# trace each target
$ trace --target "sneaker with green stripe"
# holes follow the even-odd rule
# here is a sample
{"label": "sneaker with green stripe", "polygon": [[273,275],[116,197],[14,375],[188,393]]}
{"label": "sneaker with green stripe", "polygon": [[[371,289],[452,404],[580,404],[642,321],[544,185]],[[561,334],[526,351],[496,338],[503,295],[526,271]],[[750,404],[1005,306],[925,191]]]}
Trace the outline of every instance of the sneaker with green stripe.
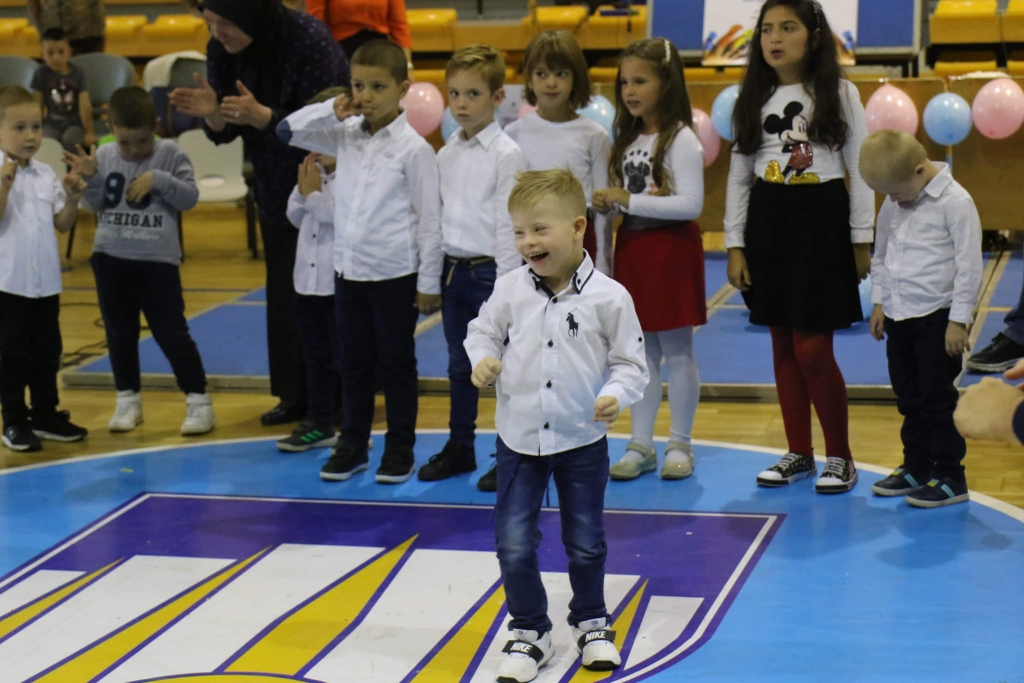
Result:
{"label": "sneaker with green stripe", "polygon": [[337,441],[337,436],[332,425],[317,425],[303,420],[294,430],[291,435],[276,442],[278,450],[286,452],[302,452],[312,449],[318,448],[333,447]]}

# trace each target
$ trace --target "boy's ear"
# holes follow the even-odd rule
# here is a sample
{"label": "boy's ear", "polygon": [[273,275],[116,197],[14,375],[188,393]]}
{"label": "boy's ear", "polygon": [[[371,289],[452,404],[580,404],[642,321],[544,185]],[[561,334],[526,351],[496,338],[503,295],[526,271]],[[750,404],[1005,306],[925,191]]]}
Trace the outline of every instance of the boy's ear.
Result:
{"label": "boy's ear", "polygon": [[500,105],[505,99],[506,95],[504,87],[498,89],[493,93],[494,103],[496,107]]}
{"label": "boy's ear", "polygon": [[412,82],[407,79],[400,84],[399,89],[400,95],[400,99],[406,96],[411,86]]}
{"label": "boy's ear", "polygon": [[574,239],[577,238],[582,239],[586,231],[588,220],[586,216],[578,216],[574,219],[573,226],[573,233]]}

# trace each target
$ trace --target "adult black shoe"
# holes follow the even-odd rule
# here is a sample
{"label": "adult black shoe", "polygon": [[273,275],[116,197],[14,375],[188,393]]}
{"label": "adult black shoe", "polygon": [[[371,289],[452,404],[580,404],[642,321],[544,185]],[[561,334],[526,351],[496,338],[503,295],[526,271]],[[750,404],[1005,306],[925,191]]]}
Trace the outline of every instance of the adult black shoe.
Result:
{"label": "adult black shoe", "polygon": [[418,472],[418,478],[423,481],[438,481],[450,478],[457,475],[476,471],[475,447],[457,443],[454,439],[449,439],[441,451],[430,458],[427,464],[423,465]]}
{"label": "adult black shoe", "polygon": [[415,471],[415,459],[413,449],[409,447],[389,448],[386,444],[381,463],[376,472],[375,478],[378,483],[393,484],[402,483],[410,479]]}
{"label": "adult black shoe", "polygon": [[300,406],[288,402],[282,401],[279,404],[269,411],[260,416],[260,421],[263,426],[275,426],[299,421],[303,417],[304,409]]}
{"label": "adult black shoe", "polygon": [[483,492],[495,493],[497,490],[497,481],[496,460],[495,460],[488,472],[479,478],[476,485],[478,489]]}
{"label": "adult black shoe", "polygon": [[327,462],[323,466],[320,472],[320,478],[325,481],[346,481],[355,474],[364,471],[368,468],[368,456],[365,448],[348,446],[339,440]]}
{"label": "adult black shoe", "polygon": [[30,426],[26,423],[17,423],[8,425],[4,428],[2,436],[2,444],[11,450],[19,452],[30,452],[42,450],[42,445],[40,440],[33,432]]}
{"label": "adult black shoe", "polygon": [[1003,333],[999,333],[987,346],[971,355],[965,363],[967,368],[972,371],[982,373],[1000,373],[1010,369],[1020,360],[1024,357],[1024,347],[1007,337]]}
{"label": "adult black shoe", "polygon": [[76,442],[85,439],[88,434],[88,430],[71,422],[69,411],[57,411],[48,415],[42,416],[33,416],[31,423],[31,429],[35,436],[41,439],[65,442]]}

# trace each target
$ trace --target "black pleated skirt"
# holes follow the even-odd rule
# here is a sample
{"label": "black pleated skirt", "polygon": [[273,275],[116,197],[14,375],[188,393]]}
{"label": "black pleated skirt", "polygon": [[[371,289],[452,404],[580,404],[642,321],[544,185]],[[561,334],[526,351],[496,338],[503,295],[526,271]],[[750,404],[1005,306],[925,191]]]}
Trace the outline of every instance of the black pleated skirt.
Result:
{"label": "black pleated skirt", "polygon": [[758,325],[783,326],[802,331],[815,332],[846,328],[863,319],[858,291],[858,281],[849,224],[850,200],[845,184],[841,179],[814,185],[786,185],[769,183],[758,179],[751,190],[745,237],[745,252],[753,287],[742,295],[750,312],[750,322]]}

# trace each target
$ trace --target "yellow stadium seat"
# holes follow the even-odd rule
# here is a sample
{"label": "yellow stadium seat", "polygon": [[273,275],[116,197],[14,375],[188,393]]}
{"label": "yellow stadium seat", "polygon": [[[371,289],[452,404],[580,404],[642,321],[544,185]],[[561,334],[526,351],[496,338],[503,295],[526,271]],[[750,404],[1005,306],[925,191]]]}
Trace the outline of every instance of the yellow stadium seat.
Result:
{"label": "yellow stadium seat", "polygon": [[25,18],[16,18],[14,19],[0,19],[0,41],[6,43],[13,40],[23,29],[29,25],[29,21]]}
{"label": "yellow stadium seat", "polygon": [[190,14],[159,15],[152,23],[144,25],[142,29],[144,38],[165,40],[169,39],[176,40],[197,38],[206,31],[205,21],[201,18]]}
{"label": "yellow stadium seat", "polygon": [[645,5],[635,5],[627,10],[622,10],[610,5],[601,5],[580,28],[577,34],[578,41],[583,49],[623,49],[631,43],[646,37],[647,29],[647,9]]}
{"label": "yellow stadium seat", "polygon": [[534,34],[549,30],[556,30],[563,29],[575,33],[587,19],[588,13],[587,6],[557,6],[553,7],[537,7],[537,21],[535,26],[528,15],[522,19],[523,25],[532,30]]}
{"label": "yellow stadium seat", "polygon": [[16,33],[15,40],[23,45],[38,45],[40,40],[40,35],[35,26],[27,25]]}
{"label": "yellow stadium seat", "polygon": [[617,67],[602,67],[598,66],[589,68],[590,80],[594,83],[605,83],[614,84],[617,77],[618,71]]}
{"label": "yellow stadium seat", "polygon": [[142,29],[147,23],[147,18],[142,15],[122,15],[118,16],[106,16],[106,39],[114,41],[118,41],[135,40],[141,36]]}
{"label": "yellow stadium seat", "polygon": [[1012,52],[1009,56],[1007,62],[1007,71],[1012,76],[1024,76],[1024,51],[1017,50]]}
{"label": "yellow stadium seat", "polygon": [[940,0],[930,21],[930,36],[932,44],[983,43],[999,43],[1002,39],[1000,21],[997,11],[997,0]]}
{"label": "yellow stadium seat", "polygon": [[1002,17],[1002,39],[1006,42],[1015,42],[1020,43],[1024,42],[1024,0],[1010,0]]}
{"label": "yellow stadium seat", "polygon": [[997,71],[997,65],[996,54],[987,52],[954,52],[950,53],[943,53],[936,62],[934,66],[934,73],[941,77],[954,77],[978,71]]}
{"label": "yellow stadium seat", "polygon": [[455,49],[454,30],[457,20],[457,13],[455,9],[446,8],[442,9],[413,9],[407,10],[407,14],[414,51],[426,52],[451,51]]}

